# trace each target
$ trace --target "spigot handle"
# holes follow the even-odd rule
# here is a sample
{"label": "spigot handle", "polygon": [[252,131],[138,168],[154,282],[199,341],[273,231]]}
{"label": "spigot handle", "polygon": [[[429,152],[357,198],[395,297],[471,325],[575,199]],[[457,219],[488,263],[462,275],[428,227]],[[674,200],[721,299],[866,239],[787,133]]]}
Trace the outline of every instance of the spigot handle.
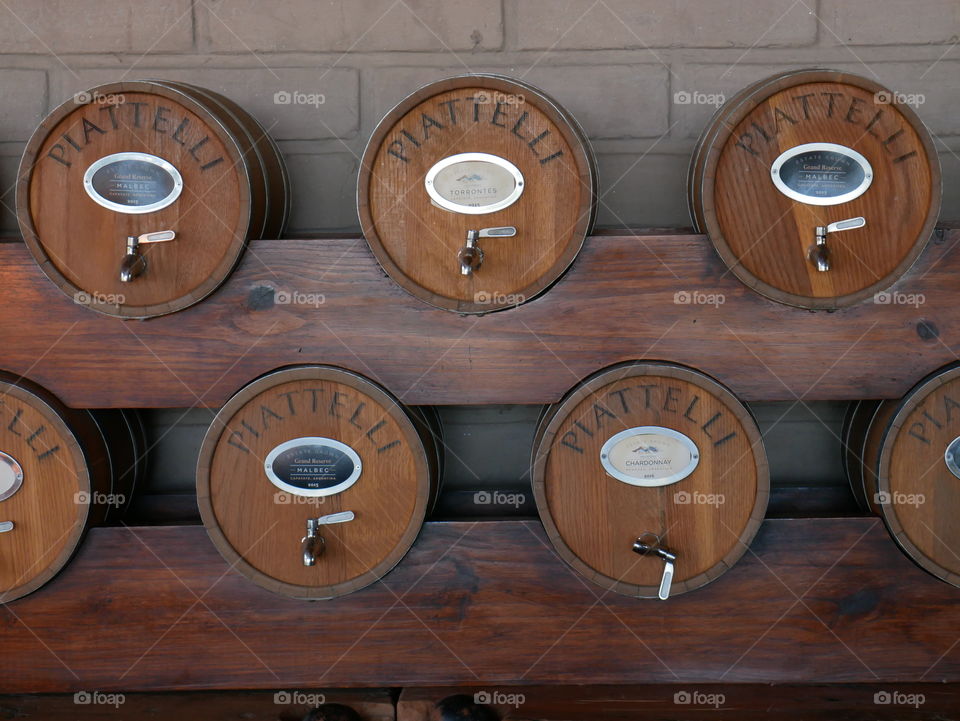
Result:
{"label": "spigot handle", "polygon": [[130,282],[145,272],[147,268],[146,258],[140,252],[140,244],[164,242],[173,240],[177,237],[175,231],[171,230],[160,231],[145,233],[138,236],[128,236],[126,242],[126,255],[121,259],[120,276],[121,282]]}
{"label": "spigot handle", "polygon": [[635,540],[632,547],[633,551],[641,555],[651,555],[659,557],[664,563],[664,567],[658,589],[658,598],[666,601],[669,597],[675,569],[676,553],[661,545],[661,540],[660,536],[651,532],[647,532]]}
{"label": "spigot handle", "polygon": [[808,256],[819,272],[828,272],[831,268],[831,254],[827,242],[827,235],[831,233],[864,227],[867,223],[864,217],[856,217],[844,220],[836,221],[825,226],[815,226],[815,244],[808,250]]}
{"label": "spigot handle", "polygon": [[830,233],[835,232],[863,227],[866,225],[866,220],[862,217],[849,218],[850,219],[833,222],[826,226],[826,233]]}
{"label": "spigot handle", "polygon": [[477,241],[481,238],[512,237],[516,235],[517,229],[511,226],[483,228],[479,230],[471,229],[467,231],[465,244],[458,253],[461,275],[468,276],[479,269],[483,262],[484,254]]}
{"label": "spigot handle", "polygon": [[504,227],[497,227],[485,228],[478,231],[478,237],[482,238],[491,237],[514,237],[517,232],[516,228],[511,226],[506,226]]}
{"label": "spigot handle", "polygon": [[317,525],[327,525],[348,522],[355,519],[355,513],[351,511],[345,511],[323,516],[316,519],[309,519],[316,521]]}
{"label": "spigot handle", "polygon": [[175,231],[171,230],[162,231],[147,233],[140,235],[137,239],[139,243],[149,243],[164,242],[173,240],[177,237]]}

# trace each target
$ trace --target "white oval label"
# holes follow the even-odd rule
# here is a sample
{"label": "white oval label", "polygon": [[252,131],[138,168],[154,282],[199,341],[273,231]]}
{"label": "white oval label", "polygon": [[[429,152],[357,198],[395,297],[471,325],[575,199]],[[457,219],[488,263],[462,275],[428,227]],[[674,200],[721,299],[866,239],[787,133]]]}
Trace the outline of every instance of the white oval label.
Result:
{"label": "white oval label", "polygon": [[510,206],[517,201],[523,192],[524,180],[520,170],[506,159],[486,153],[464,153],[444,158],[433,166],[425,176],[425,188],[433,203],[444,209],[464,214],[482,214],[495,212]]}
{"label": "white oval label", "polygon": [[270,451],[264,462],[264,470],[269,480],[280,489],[295,495],[313,497],[330,496],[344,491],[355,483],[362,471],[361,459],[354,449],[344,443],[324,437],[303,437],[284,442]]}
{"label": "white oval label", "polygon": [[136,152],[123,152],[102,157],[88,167],[83,178],[84,189],[92,200],[101,206],[120,213],[131,214],[140,214],[158,211],[172,204],[181,194],[183,187],[182,175],[170,162],[153,155]]}
{"label": "white oval label", "polygon": [[866,157],[851,148],[833,143],[808,143],[791,148],[781,154],[771,166],[771,177],[774,184],[783,194],[792,199],[806,204],[822,206],[835,205],[847,202],[861,196],[871,185],[873,177],[872,167]]}
{"label": "white oval label", "polygon": [[22,485],[23,475],[23,471],[21,465],[11,456],[0,451],[0,501],[6,500],[16,493]]}
{"label": "white oval label", "polygon": [[696,469],[700,458],[698,448],[689,437],[672,429],[656,426],[643,426],[625,430],[609,438],[601,448],[601,463],[608,475],[630,485],[649,487],[657,487],[673,484],[689,476]]}

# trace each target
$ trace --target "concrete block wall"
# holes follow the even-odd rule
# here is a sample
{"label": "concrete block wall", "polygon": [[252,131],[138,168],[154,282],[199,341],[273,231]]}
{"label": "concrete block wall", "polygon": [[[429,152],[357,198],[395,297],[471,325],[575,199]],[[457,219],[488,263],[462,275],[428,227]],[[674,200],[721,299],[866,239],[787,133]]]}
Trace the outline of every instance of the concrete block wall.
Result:
{"label": "concrete block wall", "polygon": [[795,67],[826,66],[863,74],[903,93],[924,97],[917,110],[936,137],[944,169],[945,218],[958,218],[960,205],[960,113],[953,112],[960,100],[960,2],[953,0],[276,0],[168,0],[160,4],[143,0],[4,0],[0,14],[0,231],[15,230],[12,188],[21,147],[41,117],[77,91],[111,80],[157,77],[187,80],[222,92],[252,111],[279,141],[290,165],[295,191],[292,231],[358,229],[353,197],[358,160],[376,123],[395,103],[424,83],[452,74],[474,71],[499,71],[537,84],[576,114],[592,140],[599,158],[602,197],[599,219],[602,225],[652,226],[688,224],[684,186],[688,154],[718,99],[765,75]]}

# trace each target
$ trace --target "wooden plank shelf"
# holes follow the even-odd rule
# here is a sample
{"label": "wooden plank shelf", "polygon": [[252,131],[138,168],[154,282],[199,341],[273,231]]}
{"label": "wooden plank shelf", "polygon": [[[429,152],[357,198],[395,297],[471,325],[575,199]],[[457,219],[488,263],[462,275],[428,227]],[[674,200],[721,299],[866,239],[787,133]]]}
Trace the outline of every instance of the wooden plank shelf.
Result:
{"label": "wooden plank shelf", "polygon": [[249,582],[220,558],[201,526],[94,528],[67,569],[40,591],[0,608],[0,685],[6,693],[66,692],[87,689],[132,691],[263,688],[565,684],[828,683],[960,682],[960,607],[957,590],[916,568],[896,547],[877,518],[767,520],[744,559],[710,586],[666,602],[633,599],[604,591],[571,572],[552,552],[538,521],[427,523],[411,552],[381,583],[334,601],[303,602],[274,595]]}
{"label": "wooden plank shelf", "polygon": [[[386,386],[409,404],[553,403],[585,375],[627,359],[661,359],[691,365],[721,380],[744,400],[832,400],[899,397],[926,373],[955,360],[960,349],[960,306],[956,302],[956,278],[960,276],[960,229],[938,229],[916,266],[895,287],[898,300],[923,302],[864,303],[838,312],[811,312],[771,302],[746,288],[728,272],[704,236],[673,233],[645,234],[627,231],[591,236],[570,271],[547,294],[517,308],[475,318],[434,309],[406,294],[380,270],[361,237],[255,241],[231,280],[211,297],[186,311],[140,323],[98,315],[67,298],[42,275],[21,243],[0,243],[0,278],[5,306],[0,318],[0,367],[42,383],[73,407],[217,407],[250,379],[282,365],[323,362],[360,372]],[[678,302],[698,292],[697,301],[723,297],[723,303]]]}

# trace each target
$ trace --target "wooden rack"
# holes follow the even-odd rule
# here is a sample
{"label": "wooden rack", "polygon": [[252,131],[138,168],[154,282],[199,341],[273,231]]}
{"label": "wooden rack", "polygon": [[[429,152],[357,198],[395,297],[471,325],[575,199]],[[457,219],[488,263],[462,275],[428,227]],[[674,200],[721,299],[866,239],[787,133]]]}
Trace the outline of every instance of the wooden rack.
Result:
{"label": "wooden rack", "polygon": [[[331,602],[299,602],[263,591],[229,568],[198,525],[94,528],[67,569],[44,588],[0,611],[1,689],[9,693],[121,690],[566,684],[960,682],[960,591],[917,569],[897,548],[878,518],[767,519],[747,556],[714,584],[664,603],[608,594],[573,573],[555,556],[537,521],[429,522],[405,560],[379,584]],[[896,285],[891,303],[866,302],[844,311],[814,313],[773,303],[749,291],[728,273],[704,237],[675,232],[602,234],[591,237],[571,270],[544,296],[518,308],[475,318],[431,308],[405,294],[382,274],[360,237],[255,241],[232,279],[209,299],[183,312],[139,323],[97,315],[61,294],[38,270],[20,242],[0,243],[0,270],[5,308],[0,313],[0,367],[29,376],[75,407],[217,407],[247,381],[278,366],[311,362],[344,366],[379,381],[408,404],[547,403],[556,401],[584,375],[626,359],[662,359],[688,364],[716,377],[745,400],[898,398],[925,374],[956,359],[960,344],[960,230],[941,227],[913,270]]]}

